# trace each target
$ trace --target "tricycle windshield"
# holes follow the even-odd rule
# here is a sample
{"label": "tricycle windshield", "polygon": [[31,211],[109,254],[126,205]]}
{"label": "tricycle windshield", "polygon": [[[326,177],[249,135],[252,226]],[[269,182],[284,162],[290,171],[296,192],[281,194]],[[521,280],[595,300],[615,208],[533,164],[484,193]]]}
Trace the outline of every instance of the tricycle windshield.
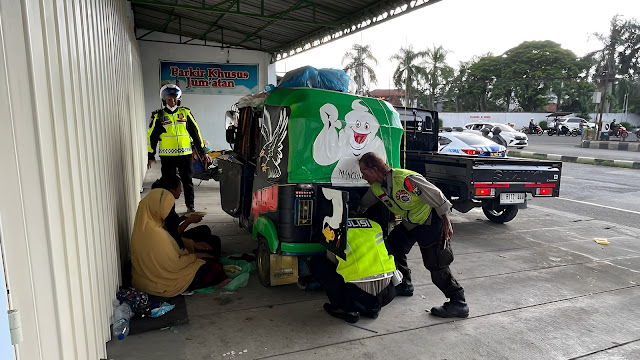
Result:
{"label": "tricycle windshield", "polygon": [[330,183],[334,185],[355,186],[367,186],[358,167],[358,159],[367,152],[374,152],[387,161],[391,167],[398,167],[400,158],[398,145],[401,139],[403,130],[397,113],[390,104],[382,100],[325,90],[305,88],[282,88],[274,91],[266,100],[261,128],[261,136],[256,171],[270,179],[294,183]]}

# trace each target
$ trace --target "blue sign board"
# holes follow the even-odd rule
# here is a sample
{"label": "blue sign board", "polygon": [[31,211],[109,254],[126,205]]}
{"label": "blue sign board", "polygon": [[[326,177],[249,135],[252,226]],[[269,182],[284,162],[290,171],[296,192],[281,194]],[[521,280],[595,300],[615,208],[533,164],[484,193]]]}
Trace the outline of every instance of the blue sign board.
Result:
{"label": "blue sign board", "polygon": [[160,76],[161,86],[169,83],[178,85],[185,94],[218,95],[246,95],[258,92],[258,65],[234,64],[203,63],[189,62],[177,62],[161,61],[160,66]]}

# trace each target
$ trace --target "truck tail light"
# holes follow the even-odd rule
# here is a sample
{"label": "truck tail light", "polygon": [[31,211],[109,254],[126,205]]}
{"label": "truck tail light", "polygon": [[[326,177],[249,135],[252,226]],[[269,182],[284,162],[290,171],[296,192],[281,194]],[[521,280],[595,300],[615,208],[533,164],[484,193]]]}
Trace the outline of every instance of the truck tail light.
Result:
{"label": "truck tail light", "polygon": [[475,195],[478,196],[495,196],[495,188],[476,188],[475,191]]}
{"label": "truck tail light", "polygon": [[539,183],[535,184],[525,184],[525,187],[530,188],[535,188],[535,196],[553,196],[553,190],[556,186],[556,183]]}
{"label": "truck tail light", "polygon": [[536,188],[536,196],[552,196],[552,190],[554,189],[546,187],[548,188]]}

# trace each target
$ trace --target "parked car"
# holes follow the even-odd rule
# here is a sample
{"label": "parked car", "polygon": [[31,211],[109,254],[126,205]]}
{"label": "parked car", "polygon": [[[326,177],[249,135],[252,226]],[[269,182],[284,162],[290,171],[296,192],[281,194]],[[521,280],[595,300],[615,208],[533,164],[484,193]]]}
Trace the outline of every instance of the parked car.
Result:
{"label": "parked car", "polygon": [[561,125],[565,125],[571,130],[575,129],[579,129],[581,122],[583,125],[583,127],[588,128],[595,128],[595,123],[588,122],[588,121],[582,118],[576,117],[565,117],[558,119]]}
{"label": "parked car", "polygon": [[476,122],[464,125],[466,129],[480,131],[484,128],[488,128],[490,130],[495,126],[499,126],[502,130],[500,135],[507,141],[507,145],[512,147],[516,147],[519,149],[521,149],[528,145],[528,139],[527,135],[521,132],[514,129],[510,126],[506,124],[487,122]]}
{"label": "parked car", "polygon": [[487,157],[506,157],[507,153],[507,149],[503,146],[496,143],[491,140],[484,137],[468,131],[462,132],[439,132],[438,142],[439,144],[438,152],[442,154]]}

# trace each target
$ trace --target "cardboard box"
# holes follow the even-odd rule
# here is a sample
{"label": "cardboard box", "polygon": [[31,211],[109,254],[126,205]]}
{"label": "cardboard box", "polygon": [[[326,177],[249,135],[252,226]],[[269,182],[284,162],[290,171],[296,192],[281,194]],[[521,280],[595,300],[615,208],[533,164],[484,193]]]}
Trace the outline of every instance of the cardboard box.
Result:
{"label": "cardboard box", "polygon": [[286,256],[274,254],[270,254],[270,282],[271,286],[295,283],[298,283],[298,257],[294,256]]}

